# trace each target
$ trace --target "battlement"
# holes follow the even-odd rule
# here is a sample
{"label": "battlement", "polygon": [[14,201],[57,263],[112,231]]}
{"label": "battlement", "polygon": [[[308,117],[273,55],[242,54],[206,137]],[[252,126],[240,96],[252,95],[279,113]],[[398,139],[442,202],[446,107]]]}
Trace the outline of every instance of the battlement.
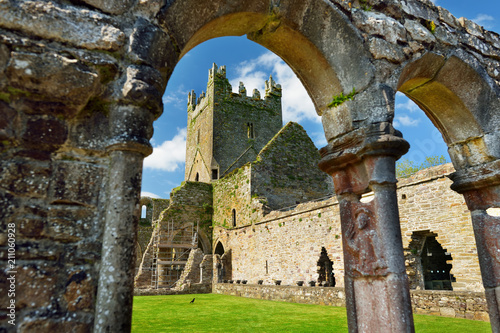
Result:
{"label": "battlement", "polygon": [[195,111],[195,113],[201,110],[205,107],[207,95],[213,90],[210,89],[211,85],[215,86],[216,95],[224,95],[235,102],[253,105],[253,106],[261,108],[271,107],[267,100],[279,98],[279,102],[281,103],[282,90],[281,85],[276,83],[270,74],[269,79],[265,81],[265,94],[263,100],[261,97],[261,92],[257,89],[253,89],[251,96],[247,96],[247,91],[243,82],[239,82],[238,93],[232,93],[232,87],[229,83],[226,77],[226,66],[222,66],[218,67],[214,62],[212,67],[209,72],[207,87],[207,93],[206,95],[203,90],[198,98],[194,90],[188,93],[188,111]]}
{"label": "battlement", "polygon": [[226,78],[226,67],[225,65],[218,67],[214,62],[213,65],[211,69],[209,69],[209,78],[208,76],[209,81],[214,79],[214,74],[222,78]]}

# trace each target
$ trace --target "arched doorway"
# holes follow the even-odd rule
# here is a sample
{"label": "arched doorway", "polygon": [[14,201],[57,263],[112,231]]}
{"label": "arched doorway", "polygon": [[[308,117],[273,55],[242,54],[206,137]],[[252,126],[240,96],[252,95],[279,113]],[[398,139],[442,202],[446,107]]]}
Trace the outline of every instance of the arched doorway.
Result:
{"label": "arched doorway", "polygon": [[442,290],[453,290],[452,283],[456,281],[455,277],[451,274],[452,266],[452,255],[445,250],[437,240],[437,234],[427,230],[424,231],[417,231],[413,232],[406,256],[407,268],[411,289]]}

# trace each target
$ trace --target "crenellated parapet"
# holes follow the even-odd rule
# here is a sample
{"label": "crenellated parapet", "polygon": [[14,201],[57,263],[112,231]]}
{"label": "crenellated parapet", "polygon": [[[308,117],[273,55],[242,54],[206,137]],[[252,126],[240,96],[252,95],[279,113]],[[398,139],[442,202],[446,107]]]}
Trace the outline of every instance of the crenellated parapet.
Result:
{"label": "crenellated parapet", "polygon": [[278,105],[281,105],[282,90],[281,85],[277,83],[273,80],[272,75],[265,82],[265,93],[262,99],[261,92],[257,89],[253,89],[251,96],[247,96],[247,90],[243,82],[239,82],[238,93],[233,93],[231,85],[226,77],[226,66],[219,67],[214,63],[212,68],[209,71],[207,87],[207,94],[203,90],[199,96],[193,90],[188,93],[188,112],[193,112],[193,117],[203,110],[210,102],[210,99],[216,103],[222,100],[229,102],[240,103],[260,109],[274,108]]}

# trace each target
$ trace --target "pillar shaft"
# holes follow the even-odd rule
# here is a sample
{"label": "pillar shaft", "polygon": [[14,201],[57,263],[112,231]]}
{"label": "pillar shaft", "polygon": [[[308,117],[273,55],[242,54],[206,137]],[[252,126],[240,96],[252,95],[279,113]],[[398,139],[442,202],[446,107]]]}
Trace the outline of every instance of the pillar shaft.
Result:
{"label": "pillar shaft", "polygon": [[152,125],[154,114],[138,106],[122,104],[117,104],[110,108],[111,137],[107,148],[109,159],[109,167],[107,189],[107,202],[99,279],[94,324],[94,332],[130,332],[131,328],[132,308],[135,268],[135,250],[137,235],[137,227],[140,216],[140,196],[143,158],[152,153],[152,148],[148,141],[152,134]]}
{"label": "pillar shaft", "polygon": [[500,185],[467,191],[463,193],[468,207],[471,212],[471,216],[475,237],[480,266],[485,294],[487,300],[492,332],[500,332],[500,216],[497,214],[491,215],[487,212],[489,208],[498,208],[498,203],[500,203]]}
{"label": "pillar shaft", "polygon": [[[393,135],[392,127],[388,126],[374,137],[363,138],[361,145],[348,147],[340,142],[338,146],[331,144],[321,151],[323,157],[319,167],[332,176],[339,203],[341,219],[345,272],[346,303],[348,318],[349,332],[414,332],[409,286],[405,266],[397,203],[395,169],[395,160],[408,149],[408,143],[398,136]],[[368,192],[374,193],[362,200],[361,195]]]}
{"label": "pillar shaft", "polygon": [[[494,160],[494,161],[480,165],[457,171],[449,176],[453,182],[451,188],[459,193],[463,194],[469,210],[470,210],[475,237],[478,256],[485,293],[487,301],[492,332],[496,333],[500,333],[500,215],[498,212],[500,209],[500,160]],[[491,210],[496,208],[496,212]]]}
{"label": "pillar shaft", "polygon": [[94,332],[131,332],[132,307],[135,261],[135,247],[137,235],[137,225],[139,217],[140,183],[141,185],[143,155],[137,152],[116,150],[110,153],[110,167],[108,189],[108,204],[104,232],[103,245],[94,328]]}

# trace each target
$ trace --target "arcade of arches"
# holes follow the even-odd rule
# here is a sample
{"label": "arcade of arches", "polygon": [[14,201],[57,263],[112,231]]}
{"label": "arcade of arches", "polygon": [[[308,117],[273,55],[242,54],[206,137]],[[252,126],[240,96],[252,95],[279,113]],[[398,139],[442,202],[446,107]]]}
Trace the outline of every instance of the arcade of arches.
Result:
{"label": "arcade of arches", "polygon": [[[414,332],[396,197],[395,161],[408,150],[408,144],[393,126],[395,91],[401,91],[418,104],[444,136],[455,170],[452,189],[464,195],[471,214],[493,332],[500,332],[500,296],[499,217],[488,214],[489,209],[500,207],[499,139],[500,111],[500,37],[464,18],[459,19],[427,0],[366,0],[372,11],[363,11],[358,1],[330,0],[259,0],[255,1],[189,0],[156,1],[104,0],[61,1],[24,0],[0,2],[0,166],[0,216],[2,231],[16,229],[16,328],[3,320],[0,327],[7,332],[50,331],[130,331],[131,319],[136,229],[140,214],[139,208],[142,161],[151,151],[152,123],[162,114],[162,95],[176,63],[193,47],[211,38],[241,34],[271,50],[288,63],[305,86],[322,120],[328,145],[321,150],[322,159],[319,167],[333,177],[341,218],[344,246],[346,301],[350,331]],[[354,99],[329,108],[333,97],[354,90]],[[366,242],[372,254],[364,257],[355,252],[360,241]],[[434,255],[432,236],[427,235],[423,247]],[[361,203],[360,195],[373,190],[374,200]],[[3,253],[7,253],[9,241],[2,236],[0,244]],[[9,272],[3,267],[2,282]]]}

